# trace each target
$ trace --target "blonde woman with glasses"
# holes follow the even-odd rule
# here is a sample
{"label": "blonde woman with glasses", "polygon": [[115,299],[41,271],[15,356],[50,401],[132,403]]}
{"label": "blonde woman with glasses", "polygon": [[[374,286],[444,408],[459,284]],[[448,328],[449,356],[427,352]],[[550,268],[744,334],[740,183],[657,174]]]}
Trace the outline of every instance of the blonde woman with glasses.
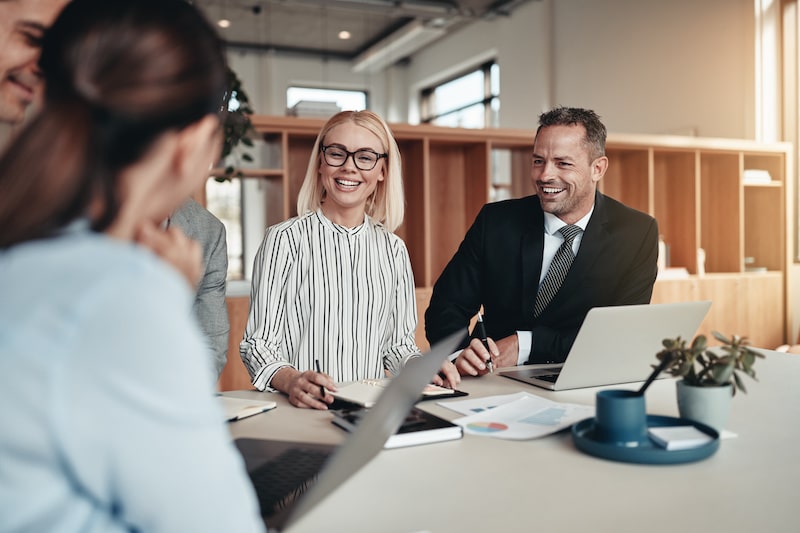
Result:
{"label": "blonde woman with glasses", "polygon": [[[388,125],[377,115],[369,111],[344,111],[332,117],[318,134],[298,200],[298,216],[268,228],[254,262],[250,313],[240,352],[254,385],[261,390],[277,390],[287,394],[292,405],[326,410],[338,383],[397,374],[408,359],[420,354],[414,340],[417,318],[413,275],[405,243],[392,232],[402,223],[404,204],[400,153]],[[460,380],[454,366],[447,361],[433,382],[454,387]]]}

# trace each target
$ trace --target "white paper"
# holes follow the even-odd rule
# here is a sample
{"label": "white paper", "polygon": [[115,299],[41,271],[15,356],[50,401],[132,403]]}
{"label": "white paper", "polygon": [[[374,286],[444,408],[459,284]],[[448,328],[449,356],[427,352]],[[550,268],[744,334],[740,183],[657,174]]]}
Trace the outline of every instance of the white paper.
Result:
{"label": "white paper", "polygon": [[452,421],[463,427],[465,432],[475,435],[514,440],[531,439],[551,434],[568,427],[581,420],[594,416],[594,406],[556,402],[527,393],[523,392],[512,395],[497,396],[440,404],[461,413],[465,409],[475,413]]}
{"label": "white paper", "polygon": [[693,426],[668,426],[666,427],[651,427],[648,431],[651,437],[655,442],[669,450],[680,450],[698,447],[712,441],[712,437]]}
{"label": "white paper", "polygon": [[529,393],[523,392],[513,394],[492,396],[452,401],[443,401],[437,402],[440,406],[444,407],[464,415],[470,415],[482,412],[513,401],[522,398]]}

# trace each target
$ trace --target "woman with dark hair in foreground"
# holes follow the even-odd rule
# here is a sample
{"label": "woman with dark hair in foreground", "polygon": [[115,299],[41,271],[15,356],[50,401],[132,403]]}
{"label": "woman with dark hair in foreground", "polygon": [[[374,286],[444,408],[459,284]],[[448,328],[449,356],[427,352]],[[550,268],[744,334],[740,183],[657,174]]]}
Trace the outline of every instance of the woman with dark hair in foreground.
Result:
{"label": "woman with dark hair in foreground", "polygon": [[190,273],[200,258],[182,234],[161,230],[160,223],[205,180],[209,165],[218,157],[221,143],[220,111],[226,87],[226,63],[215,31],[191,5],[181,0],[73,0],[45,36],[40,63],[46,79],[44,109],[19,133],[0,161],[0,405],[0,515],[5,531],[257,531],[263,529],[254,496],[215,399],[202,337],[191,313],[195,275],[183,275],[140,243],[167,248],[186,263],[179,270]]}

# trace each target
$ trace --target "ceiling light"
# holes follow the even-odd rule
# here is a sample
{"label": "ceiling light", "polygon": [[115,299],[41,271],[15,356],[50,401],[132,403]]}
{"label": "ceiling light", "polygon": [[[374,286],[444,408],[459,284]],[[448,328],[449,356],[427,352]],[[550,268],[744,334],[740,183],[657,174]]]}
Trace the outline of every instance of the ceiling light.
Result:
{"label": "ceiling light", "polygon": [[222,28],[226,28],[230,27],[231,23],[230,20],[226,19],[222,18],[224,19],[220,19],[217,23],[218,26]]}
{"label": "ceiling light", "polygon": [[351,34],[348,30],[343,30],[338,33],[338,38],[341,40],[347,40],[351,38]]}

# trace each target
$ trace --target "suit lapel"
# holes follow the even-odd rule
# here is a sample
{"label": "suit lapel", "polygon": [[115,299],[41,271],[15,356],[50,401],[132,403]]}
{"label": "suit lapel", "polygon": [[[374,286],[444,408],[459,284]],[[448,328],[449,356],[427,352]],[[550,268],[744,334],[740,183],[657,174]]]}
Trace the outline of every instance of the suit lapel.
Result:
{"label": "suit lapel", "polygon": [[608,244],[611,238],[607,229],[607,212],[605,208],[602,195],[598,192],[595,199],[595,207],[581,241],[579,250],[567,276],[561,286],[565,294],[569,294],[570,290],[576,288],[581,280],[591,271],[595,263],[608,248]]}

